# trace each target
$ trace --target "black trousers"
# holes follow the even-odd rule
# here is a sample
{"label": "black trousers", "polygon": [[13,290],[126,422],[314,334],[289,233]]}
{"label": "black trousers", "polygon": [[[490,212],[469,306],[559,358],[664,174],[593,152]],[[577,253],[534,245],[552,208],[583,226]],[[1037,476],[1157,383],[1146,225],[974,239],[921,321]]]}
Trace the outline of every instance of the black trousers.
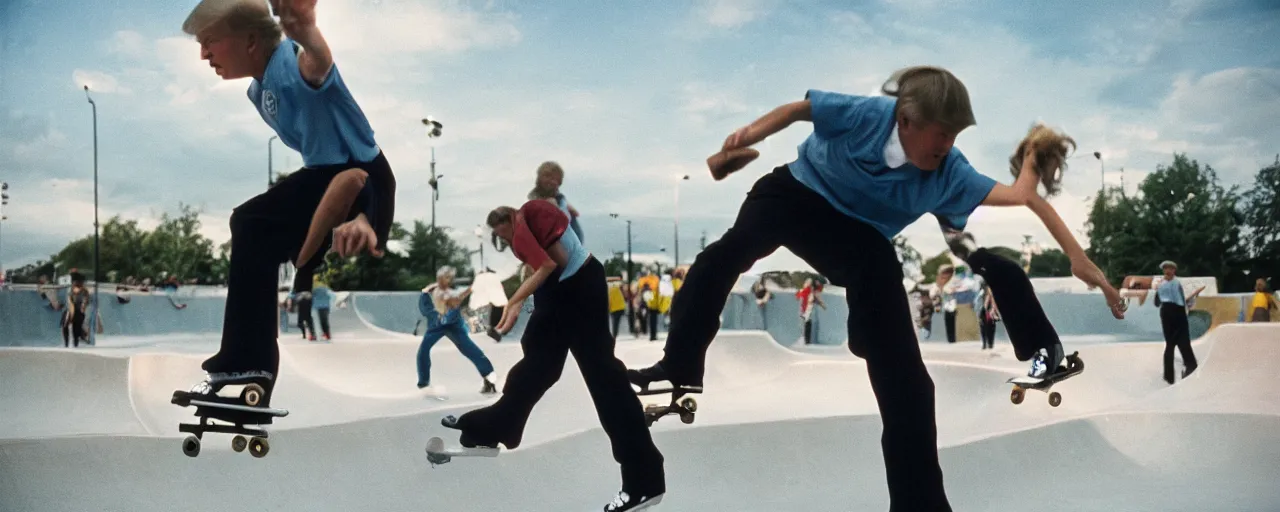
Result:
{"label": "black trousers", "polygon": [[329,318],[330,308],[317,308],[316,311],[323,334],[327,336],[331,336]]}
{"label": "black trousers", "polygon": [[488,328],[496,328],[504,313],[505,307],[503,306],[495,306],[491,305],[489,313],[489,321]]}
{"label": "black trousers", "polygon": [[[902,288],[902,268],[892,244],[877,230],[834,209],[825,199],[793,178],[785,165],[759,179],[746,196],[733,226],[720,239],[706,247],[696,258],[673,305],[663,364],[674,384],[702,384],[707,349],[719,328],[719,316],[736,280],[758,260],[785,246],[833,283],[845,289],[849,306],[848,329],[850,351],[866,360],[867,370],[883,421],[882,445],[892,512],[913,510],[950,511],[938,457],[934,387],[921,356],[906,296]],[[831,243],[831,233],[839,233],[841,243]]]}
{"label": "black trousers", "polygon": [[520,341],[524,357],[509,370],[500,398],[492,405],[465,413],[458,420],[458,427],[473,438],[485,441],[500,441],[510,449],[518,446],[532,410],[545,393],[561,376],[568,354],[572,353],[588,388],[601,424],[611,443],[614,458],[621,465],[623,490],[630,493],[651,495],[665,491],[664,459],[655,445],[644,421],[643,406],[627,380],[625,365],[613,355],[615,344],[607,326],[609,313],[606,279],[603,266],[592,256],[573,276],[560,283],[558,270],[534,294],[535,309],[529,319]]}
{"label": "black trousers", "polygon": [[975,273],[981,276],[988,285],[1017,358],[1022,361],[1028,361],[1039,349],[1047,349],[1060,342],[1059,336],[1046,315],[1027,274],[1016,262],[980,247],[966,261]]}
{"label": "black trousers", "polygon": [[625,309],[624,310],[616,311],[610,312],[611,322],[611,329],[614,340],[616,340],[619,330],[620,322],[623,317],[626,313]]}
{"label": "black trousers", "polygon": [[980,332],[984,349],[994,347],[994,341],[996,329],[996,322],[987,318],[987,314],[984,310],[980,310],[979,315],[979,320]]}
{"label": "black trousers", "polygon": [[1198,364],[1190,343],[1189,322],[1185,307],[1171,303],[1163,303],[1160,307],[1160,313],[1162,328],[1166,343],[1163,358],[1164,379],[1170,383],[1174,383],[1174,354],[1175,348],[1180,352],[1186,372],[1189,373],[1197,368]]}
{"label": "black trousers", "polygon": [[64,339],[64,347],[69,347],[73,340],[74,347],[78,347],[80,341],[89,339],[85,330],[85,315],[81,310],[77,309],[63,328],[62,331]]}
{"label": "black trousers", "polygon": [[308,337],[308,331],[311,337],[316,337],[316,332],[314,319],[312,315],[312,299],[302,299],[297,302],[298,320],[298,326],[302,333],[304,338]]}
{"label": "black trousers", "polygon": [[656,341],[659,329],[659,321],[662,314],[659,309],[655,309],[650,307],[647,310],[648,332],[649,330],[650,341]]}
{"label": "black trousers", "polygon": [[[363,168],[371,175],[390,175],[390,167],[384,156],[380,154],[372,162],[303,168],[276,183],[272,188],[235,208],[230,219],[232,248],[220,351],[202,363],[202,369],[209,373],[263,370],[278,374],[279,350],[276,340],[278,319],[276,307],[279,264],[296,259],[307,234],[312,218],[330,182],[340,172],[353,168]],[[313,274],[333,240],[328,234],[316,253],[308,262],[294,262],[299,267],[294,292],[311,291]],[[365,207],[361,197],[353,207],[347,219],[354,219]]]}
{"label": "black trousers", "polygon": [[955,322],[955,311],[944,311],[944,323],[946,335],[948,343],[956,343]]}

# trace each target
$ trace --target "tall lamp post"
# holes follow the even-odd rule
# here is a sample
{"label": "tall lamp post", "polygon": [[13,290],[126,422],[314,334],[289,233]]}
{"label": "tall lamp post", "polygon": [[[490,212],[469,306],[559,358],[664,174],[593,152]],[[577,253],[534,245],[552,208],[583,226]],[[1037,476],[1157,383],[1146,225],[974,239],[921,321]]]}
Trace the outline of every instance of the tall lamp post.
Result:
{"label": "tall lamp post", "polygon": [[[7,193],[9,186],[7,182],[0,182],[0,226],[2,226],[4,220],[7,220],[7,217],[3,215],[3,207],[8,204],[9,195]],[[1,258],[0,261],[0,274],[2,274],[5,268]]]}
{"label": "tall lamp post", "polygon": [[1100,190],[1105,190],[1105,163],[1100,152],[1096,151],[1093,154],[1100,163],[1101,168],[1100,171]]}
{"label": "tall lamp post", "polygon": [[436,164],[434,140],[442,135],[443,124],[429,116],[425,117],[421,122],[428,127],[428,138],[432,141],[431,146],[431,153],[430,168],[431,176],[429,183],[432,189],[432,208],[431,225],[434,231],[436,221],[436,201],[438,198],[438,182],[442,175],[437,175],[435,169]]}
{"label": "tall lamp post", "polygon": [[99,302],[99,273],[100,267],[99,234],[99,221],[98,212],[99,208],[98,187],[98,147],[96,113],[96,104],[90,95],[89,86],[85,84],[83,87],[88,101],[91,106],[93,114],[94,180],[94,284],[94,313],[90,321],[90,344],[96,346],[96,337]]}
{"label": "tall lamp post", "polygon": [[679,232],[678,228],[679,222],[679,197],[680,185],[682,181],[686,181],[690,179],[688,175],[682,175],[677,180],[675,186],[675,201],[674,244],[674,263],[673,268],[680,266],[679,251]]}

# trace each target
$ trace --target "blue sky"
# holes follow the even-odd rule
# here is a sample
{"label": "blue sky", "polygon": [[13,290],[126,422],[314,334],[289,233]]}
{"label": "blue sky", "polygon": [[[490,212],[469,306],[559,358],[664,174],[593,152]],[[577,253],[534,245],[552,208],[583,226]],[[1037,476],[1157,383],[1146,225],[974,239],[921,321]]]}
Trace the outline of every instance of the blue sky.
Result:
{"label": "blue sky", "polygon": [[[981,172],[1008,184],[1007,156],[1032,122],[1040,120],[1065,130],[1081,144],[1054,205],[1085,246],[1084,217],[1101,175],[1093,150],[1104,153],[1107,182],[1133,190],[1142,177],[1180,151],[1214,167],[1226,184],[1245,183],[1280,150],[1280,5],[1273,1],[1034,2],[888,0],[845,2],[435,2],[391,0],[320,0],[319,21],[348,84],[366,112],[399,179],[397,218],[405,223],[431,217],[427,181],[431,149],[419,120],[429,114],[445,122],[445,136],[436,142],[438,172],[444,175],[437,219],[467,241],[492,206],[521,203],[540,161],[557,160],[568,170],[564,191],[583,214],[589,249],[601,254],[625,247],[625,224],[607,217],[612,211],[633,219],[636,252],[671,251],[676,187],[680,187],[681,260],[689,261],[704,230],[712,241],[730,225],[742,198],[758,176],[790,160],[811,127],[799,124],[760,145],[763,156],[744,171],[721,183],[712,182],[703,163],[729,133],[777,105],[802,98],[809,87],[870,95],[893,70],[915,64],[943,65],[966,81],[979,123],[959,136],[957,145]],[[269,132],[245,97],[246,81],[223,82],[214,75],[179,28],[195,1],[127,0],[96,2],[0,0],[0,179],[10,183],[12,196],[0,240],[0,264],[11,267],[47,257],[73,238],[92,233],[92,117],[80,85],[92,85],[99,116],[101,217],[118,214],[150,225],[183,202],[203,208],[206,236],[224,241],[230,209],[265,188]],[[1024,233],[1054,247],[1048,232],[1029,211],[980,209],[969,224],[981,244],[1019,246]],[[925,218],[903,232],[927,256],[944,249],[934,223]],[[781,250],[757,268],[804,268],[798,259]],[[277,143],[274,167],[286,171],[301,165],[298,156]]]}

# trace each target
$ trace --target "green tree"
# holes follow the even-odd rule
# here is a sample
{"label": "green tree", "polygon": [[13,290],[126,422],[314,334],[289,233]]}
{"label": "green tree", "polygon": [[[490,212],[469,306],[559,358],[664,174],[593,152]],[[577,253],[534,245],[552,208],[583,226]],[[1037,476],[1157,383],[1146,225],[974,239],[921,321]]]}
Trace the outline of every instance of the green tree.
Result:
{"label": "green tree", "polygon": [[921,265],[921,272],[924,276],[923,282],[927,283],[936,281],[938,270],[941,266],[952,263],[951,252],[944,250],[938,254],[924,261]]}
{"label": "green tree", "polygon": [[1247,291],[1253,289],[1253,280],[1259,277],[1270,278],[1275,287],[1275,278],[1280,276],[1280,155],[1276,162],[1260,170],[1256,174],[1251,188],[1244,194],[1242,208],[1246,233],[1242,240],[1245,245],[1242,249],[1242,254],[1248,259],[1237,272],[1233,272],[1230,284],[1224,283],[1224,289],[1235,291]]}
{"label": "green tree", "polygon": [[162,215],[160,225],[142,239],[141,254],[145,255],[145,262],[151,267],[142,269],[149,275],[164,273],[184,279],[192,277],[207,277],[214,264],[213,242],[199,233],[201,224],[198,217],[199,212],[189,206],[180,204],[180,215],[171,217],[168,213]]}
{"label": "green tree", "polygon": [[1064,252],[1058,249],[1048,249],[1033,257],[1030,266],[1029,277],[1071,277],[1071,266],[1069,258]]}
{"label": "green tree", "polygon": [[1170,166],[1160,166],[1142,181],[1137,197],[1128,197],[1113,190],[1106,191],[1090,213],[1088,227],[1091,244],[1089,255],[1116,285],[1126,275],[1159,273],[1158,262],[1168,259],[1178,262],[1181,274],[1188,275],[1223,277],[1242,260],[1239,232],[1244,220],[1237,208],[1240,200],[1236,187],[1226,188],[1220,186],[1215,170],[1178,153]]}

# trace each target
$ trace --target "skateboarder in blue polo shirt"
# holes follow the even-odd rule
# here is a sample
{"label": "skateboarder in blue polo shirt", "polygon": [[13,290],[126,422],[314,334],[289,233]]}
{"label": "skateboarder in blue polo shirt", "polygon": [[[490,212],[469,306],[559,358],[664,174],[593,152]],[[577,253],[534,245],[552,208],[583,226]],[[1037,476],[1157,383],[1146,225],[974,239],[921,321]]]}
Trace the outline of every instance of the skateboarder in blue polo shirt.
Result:
{"label": "skateboarder in blue polo shirt", "polygon": [[[1037,213],[1055,235],[1071,236],[1055,213],[1034,191],[1007,186],[977,172],[954,144],[957,134],[975,123],[966,88],[950,71],[934,67],[913,67],[896,72],[881,90],[887,95],[870,97],[811,90],[803,100],[783,105],[729,136],[718,153],[707,160],[713,175],[720,180],[759,155],[750,146],[798,121],[812,121],[813,133],[799,146],[797,159],[760,178],[748,193],[732,228],[698,255],[671,310],[671,329],[662,360],[649,368],[628,371],[631,381],[642,387],[661,379],[686,392],[701,392],[706,350],[718,330],[720,310],[738,276],[760,259],[784,245],[836,286],[844,287],[849,305],[848,333],[850,351],[866,360],[867,370],[884,423],[883,448],[891,510],[949,511],[938,460],[934,386],[922,359],[902,285],[902,268],[890,239],[925,213],[934,215],[961,238],[970,214],[979,206],[1026,206]],[[1106,278],[1086,259],[1072,261],[1082,280],[1100,287]],[[1021,313],[1019,305],[998,302],[1006,319]],[[1035,152],[1029,148],[1023,172],[1035,170]],[[988,279],[999,302],[1001,296],[998,280]]]}

